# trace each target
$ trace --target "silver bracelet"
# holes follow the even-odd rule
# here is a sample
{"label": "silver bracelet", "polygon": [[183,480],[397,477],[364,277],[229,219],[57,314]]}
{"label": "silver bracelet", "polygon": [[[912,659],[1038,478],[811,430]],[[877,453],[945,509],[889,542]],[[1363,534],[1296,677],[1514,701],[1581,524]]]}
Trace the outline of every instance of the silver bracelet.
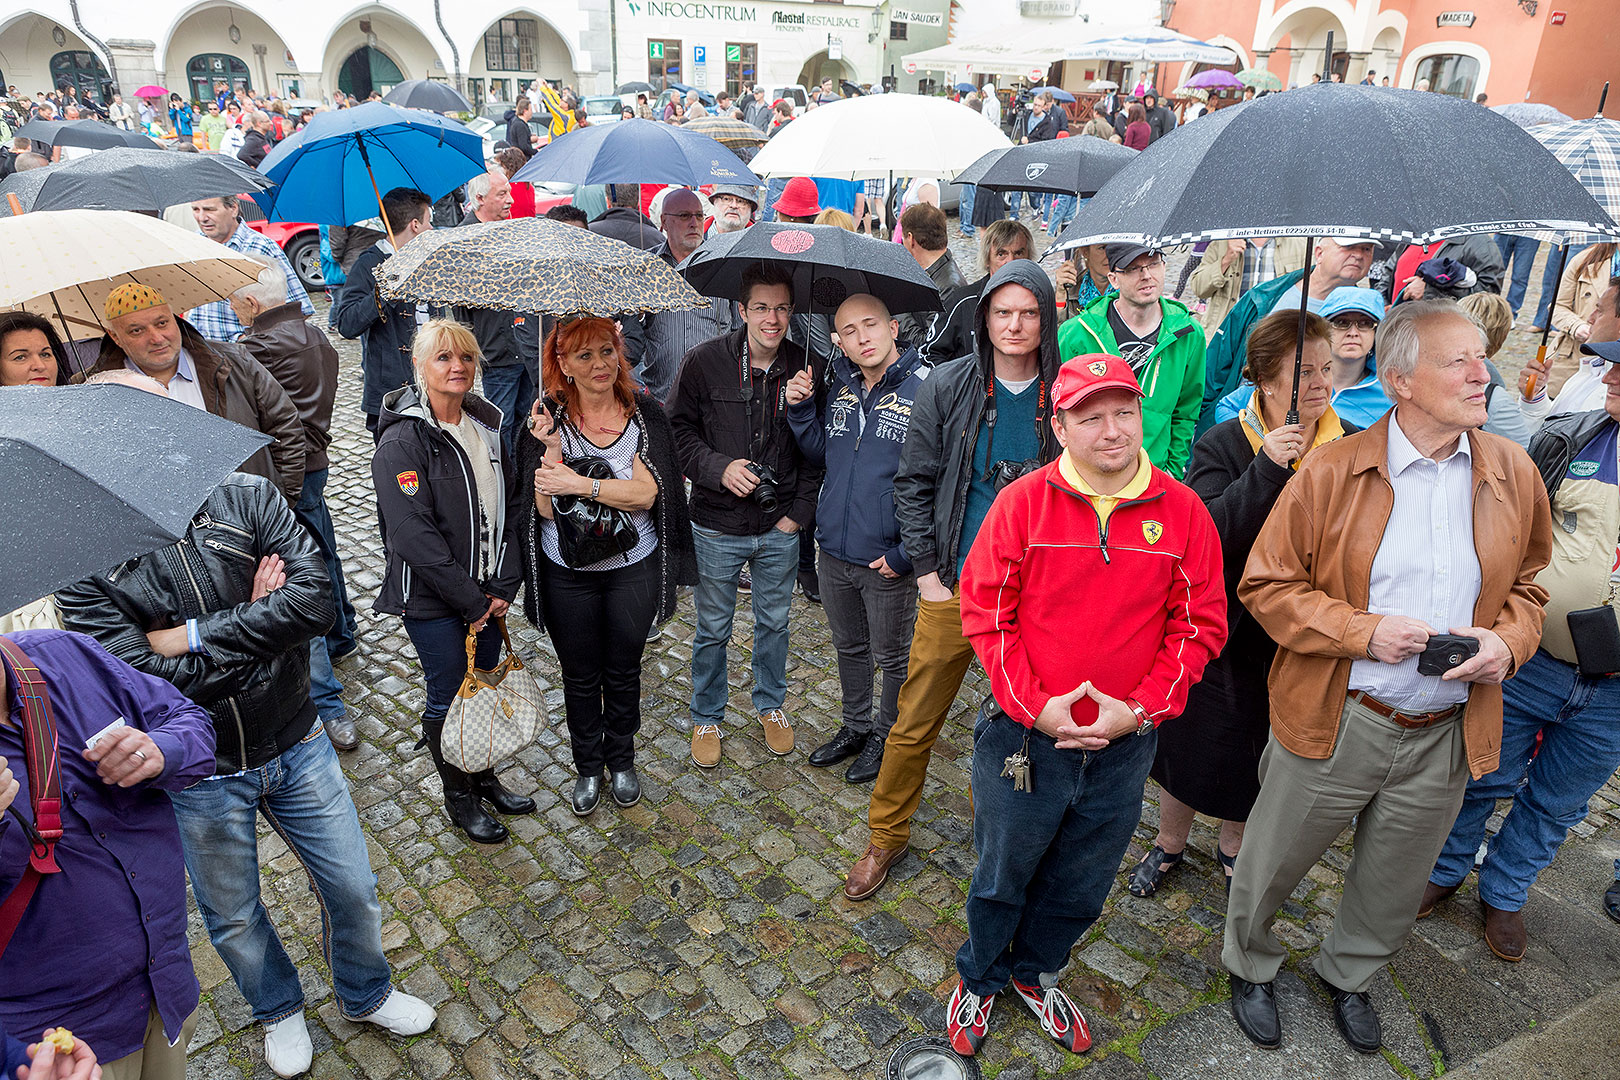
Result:
{"label": "silver bracelet", "polygon": [[591,497],[594,501],[599,498],[601,483],[601,479],[594,479],[590,498]]}

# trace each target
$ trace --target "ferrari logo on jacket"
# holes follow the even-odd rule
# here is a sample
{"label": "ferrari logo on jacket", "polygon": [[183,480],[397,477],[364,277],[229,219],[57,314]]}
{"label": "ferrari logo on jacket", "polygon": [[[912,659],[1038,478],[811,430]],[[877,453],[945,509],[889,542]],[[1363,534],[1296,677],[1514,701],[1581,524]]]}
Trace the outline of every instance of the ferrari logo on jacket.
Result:
{"label": "ferrari logo on jacket", "polygon": [[1164,529],[1160,522],[1152,520],[1142,522],[1142,530],[1145,541],[1150,545],[1156,545],[1163,535]]}
{"label": "ferrari logo on jacket", "polygon": [[412,469],[397,474],[396,478],[398,485],[402,492],[408,496],[414,496],[419,488],[419,480],[418,473]]}

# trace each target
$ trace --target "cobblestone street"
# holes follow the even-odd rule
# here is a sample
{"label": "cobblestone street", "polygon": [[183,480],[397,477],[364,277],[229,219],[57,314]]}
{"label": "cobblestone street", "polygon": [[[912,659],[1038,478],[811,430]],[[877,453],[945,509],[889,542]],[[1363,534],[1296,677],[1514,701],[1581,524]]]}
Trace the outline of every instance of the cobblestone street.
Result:
{"label": "cobblestone street", "polygon": [[[470,846],[444,820],[438,777],[417,742],[422,676],[399,619],[370,614],[382,569],[368,465],[372,445],[359,408],[359,343],[334,338],[344,362],[327,492],[360,621],[361,652],[338,670],[364,742],[344,758],[384,911],[384,941],[399,985],[439,1008],[437,1027],[408,1041],[341,1018],[320,952],[320,911],[296,857],[261,828],[264,900],[304,978],[317,1077],[562,1078],[764,1080],[883,1076],[888,1053],[911,1037],[939,1033],[964,930],[963,899],[972,868],[969,723],[988,686],[975,668],[935,751],[909,854],[874,900],[852,905],[841,894],[844,871],[865,848],[868,787],[844,783],[841,769],[815,770],[804,759],[838,725],[837,669],[821,608],[794,598],[787,709],[798,733],[795,753],[774,758],[747,706],[749,617],[739,617],[730,657],[734,698],[720,768],[702,772],[689,760],[686,716],[693,621],[690,598],[646,654],[638,764],[646,796],[626,811],[608,801],[583,821],[566,804],[573,776],[552,644],[514,613],[514,639],[549,689],[552,725],[502,773],[505,784],[540,803],[534,816],[505,819],[514,836],[501,847]],[[1293,956],[1278,984],[1286,1032],[1282,1051],[1268,1054],[1247,1044],[1231,1021],[1219,958],[1225,902],[1210,821],[1199,819],[1185,861],[1154,899],[1134,899],[1117,886],[1102,919],[1077,947],[1062,984],[1088,1014],[1096,1046],[1086,1057],[1066,1056],[1014,999],[999,1002],[980,1061],[986,1077],[1020,1080],[1072,1069],[1092,1078],[1426,1077],[1463,1064],[1564,1013],[1611,984],[1620,970],[1620,928],[1602,916],[1600,897],[1620,848],[1620,794],[1611,781],[1533,894],[1527,910],[1530,956],[1517,966],[1495,961],[1482,941],[1474,880],[1434,915],[1372,989],[1386,1032],[1382,1055],[1356,1056],[1334,1030],[1329,1000],[1307,959],[1331,923],[1351,845],[1348,832],[1292,895],[1276,925]],[[211,1080],[270,1077],[261,1034],[192,909],[193,958],[205,991],[189,1075]],[[1150,784],[1130,863],[1152,842],[1157,790]],[[971,242],[954,239],[958,259],[974,278]]]}

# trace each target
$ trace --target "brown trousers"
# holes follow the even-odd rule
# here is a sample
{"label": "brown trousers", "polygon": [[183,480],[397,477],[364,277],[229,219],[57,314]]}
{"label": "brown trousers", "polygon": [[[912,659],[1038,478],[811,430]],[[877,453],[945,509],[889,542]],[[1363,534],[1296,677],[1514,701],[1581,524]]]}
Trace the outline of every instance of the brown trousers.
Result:
{"label": "brown trousers", "polygon": [[162,1020],[155,1006],[151,1009],[143,1048],[116,1060],[102,1064],[102,1080],[186,1080],[186,1062],[188,1046],[198,1022],[199,1010],[195,1010],[184,1022],[178,1041],[171,1047],[165,1034]]}

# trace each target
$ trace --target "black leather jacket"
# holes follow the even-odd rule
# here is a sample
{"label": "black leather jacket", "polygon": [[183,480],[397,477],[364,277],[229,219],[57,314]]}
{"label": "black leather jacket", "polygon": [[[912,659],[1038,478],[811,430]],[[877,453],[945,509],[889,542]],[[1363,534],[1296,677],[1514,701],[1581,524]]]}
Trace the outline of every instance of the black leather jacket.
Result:
{"label": "black leather jacket", "polygon": [[[107,651],[142,671],[167,680],[210,713],[217,730],[216,767],[220,775],[263,766],[310,732],[315,714],[310,700],[308,641],[330,628],[336,611],[326,565],[310,537],[273,486],[261,477],[233,472],[212,492],[180,541],[58,591],[56,597],[67,628],[94,637]],[[195,617],[205,653],[164,658],[151,649],[146,632],[182,625]],[[277,554],[285,561],[286,584],[253,602],[254,576],[262,556]]]}

